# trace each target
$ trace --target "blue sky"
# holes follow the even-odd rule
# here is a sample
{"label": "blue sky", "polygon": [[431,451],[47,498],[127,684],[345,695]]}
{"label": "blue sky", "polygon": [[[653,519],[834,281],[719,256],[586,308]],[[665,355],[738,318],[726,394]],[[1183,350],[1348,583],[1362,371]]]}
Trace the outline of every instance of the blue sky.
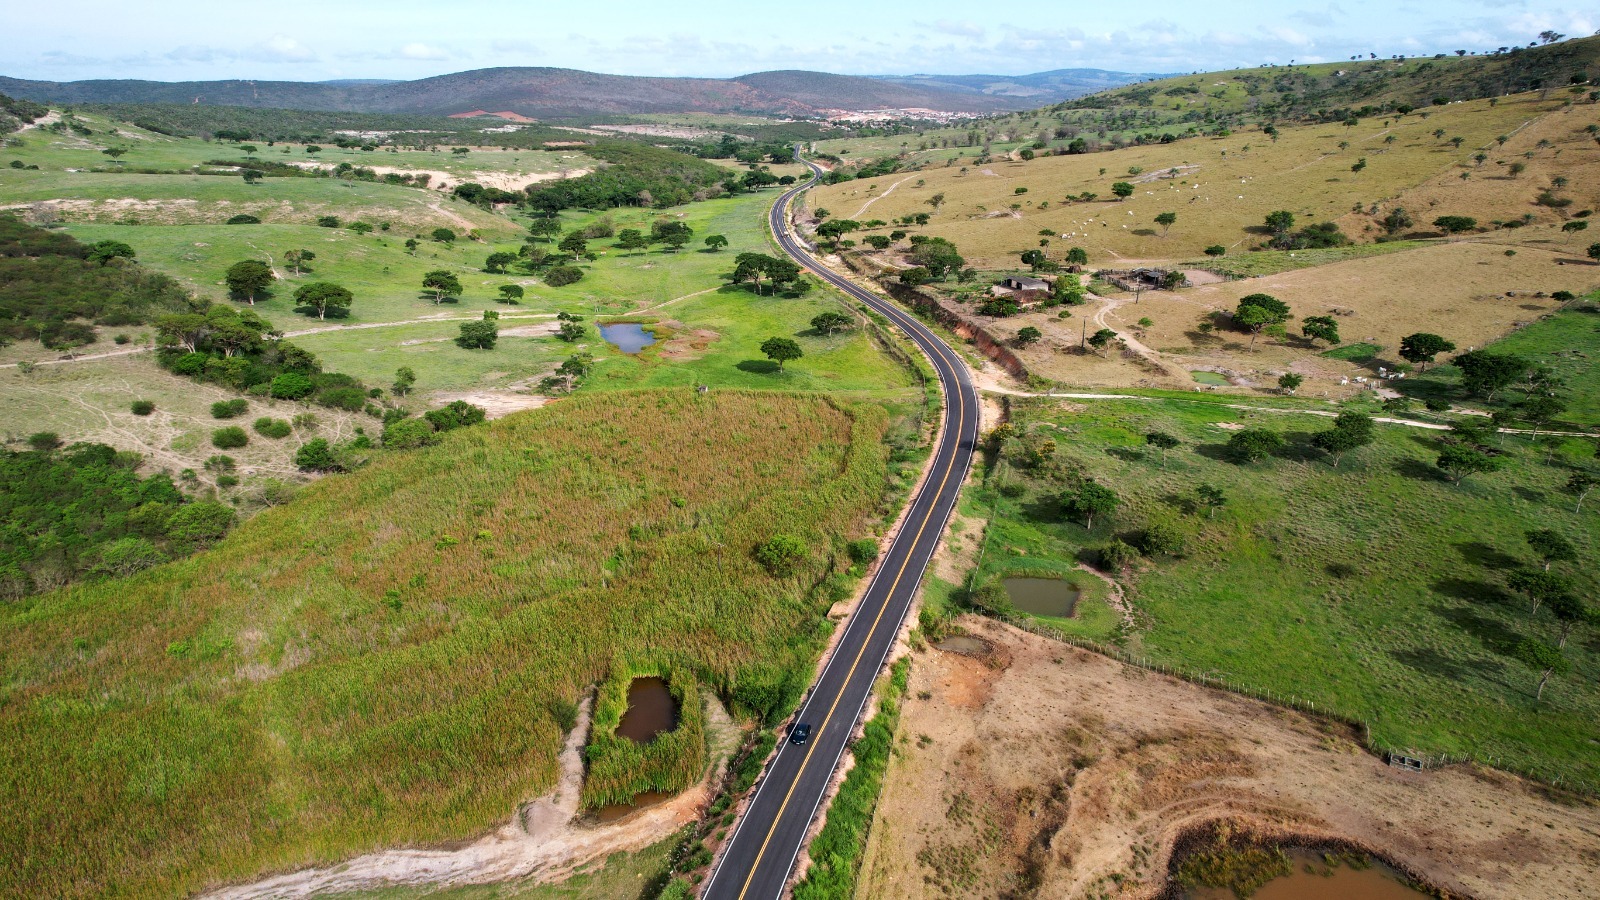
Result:
{"label": "blue sky", "polygon": [[727,76],[772,69],[801,68],[853,74],[1019,74],[1057,68],[1091,67],[1136,72],[1173,72],[1227,68],[1271,62],[1340,60],[1355,54],[1418,54],[1525,44],[1546,28],[1581,37],[1600,30],[1600,6],[1509,0],[1343,0],[1314,4],[1260,0],[1104,2],[929,0],[799,5],[723,0],[572,2],[485,0],[317,0],[285,0],[241,6],[189,0],[52,0],[9,5],[0,58],[0,74],[36,79],[129,78],[172,80],[233,78],[311,80],[343,78],[413,78],[488,66],[529,65],[567,67],[622,74]]}

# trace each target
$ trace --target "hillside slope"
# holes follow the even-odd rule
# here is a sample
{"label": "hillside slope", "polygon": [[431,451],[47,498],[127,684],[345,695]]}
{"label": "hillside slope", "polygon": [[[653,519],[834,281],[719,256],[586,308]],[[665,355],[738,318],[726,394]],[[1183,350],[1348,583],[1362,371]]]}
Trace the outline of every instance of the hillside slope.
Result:
{"label": "hillside slope", "polygon": [[1015,76],[978,74],[970,75],[921,74],[906,76],[880,76],[883,80],[905,85],[927,88],[932,87],[948,90],[1014,98],[1035,103],[1051,103],[1078,98],[1085,95],[1155,78],[1163,78],[1171,76],[1121,72],[1098,69],[1072,68]]}
{"label": "hillside slope", "polygon": [[0,93],[44,103],[175,103],[358,112],[449,114],[474,110],[509,111],[532,117],[554,118],[606,114],[637,114],[683,112],[811,115],[827,109],[925,108],[948,112],[987,113],[1019,108],[1033,103],[934,85],[906,85],[870,78],[795,71],[758,73],[733,79],[635,77],[553,68],[505,67],[467,71],[411,81],[384,83],[317,83],[236,80],[195,82],[160,82],[135,80],[37,81],[0,77]]}

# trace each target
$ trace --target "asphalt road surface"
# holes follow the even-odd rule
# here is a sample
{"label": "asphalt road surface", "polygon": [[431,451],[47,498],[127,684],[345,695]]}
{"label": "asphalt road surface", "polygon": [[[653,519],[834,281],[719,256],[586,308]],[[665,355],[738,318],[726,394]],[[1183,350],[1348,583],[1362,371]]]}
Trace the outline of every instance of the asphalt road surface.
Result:
{"label": "asphalt road surface", "polygon": [[815,181],[802,184],[782,195],[770,213],[771,230],[785,252],[798,263],[854,299],[888,318],[923,349],[936,371],[945,402],[940,439],[927,476],[903,524],[821,674],[793,721],[811,725],[810,741],[802,747],[783,742],[701,895],[716,900],[769,900],[780,898],[811,824],[952,512],[975,451],[979,425],[979,404],[967,369],[951,348],[913,316],[818,264],[807,245],[792,235],[786,223],[792,200]]}

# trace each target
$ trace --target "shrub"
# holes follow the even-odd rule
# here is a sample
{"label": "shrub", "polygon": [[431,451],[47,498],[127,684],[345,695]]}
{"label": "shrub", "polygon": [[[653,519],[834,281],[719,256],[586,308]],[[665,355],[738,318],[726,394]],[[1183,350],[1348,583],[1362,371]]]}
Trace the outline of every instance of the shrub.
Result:
{"label": "shrub", "polygon": [[147,416],[153,413],[155,409],[154,402],[147,400],[136,400],[131,403],[131,411],[134,415],[143,416]]}
{"label": "shrub", "polygon": [[1138,553],[1132,546],[1119,539],[1114,539],[1096,548],[1098,567],[1103,571],[1115,573],[1127,568],[1137,559]]}
{"label": "shrub", "polygon": [[879,546],[877,541],[871,538],[861,538],[847,543],[847,554],[854,563],[867,564],[876,559],[879,553]]}
{"label": "shrub", "polygon": [[434,229],[431,233],[431,237],[435,242],[448,243],[453,243],[457,237],[454,231],[448,228],[441,227]]}
{"label": "shrub", "polygon": [[248,401],[242,398],[230,400],[214,402],[211,406],[211,415],[217,419],[231,419],[243,414],[248,410]]}
{"label": "shrub", "polygon": [[1159,522],[1151,524],[1141,531],[1136,539],[1139,551],[1148,556],[1169,555],[1181,555],[1185,548],[1185,535],[1180,529],[1170,523]]}
{"label": "shrub", "polygon": [[216,482],[219,487],[225,488],[237,486],[239,483],[239,477],[229,474],[223,474],[216,477]]}
{"label": "shrub", "polygon": [[324,472],[340,471],[343,467],[338,460],[330,443],[325,438],[315,438],[304,445],[296,452],[295,463],[301,470]]}
{"label": "shrub", "polygon": [[406,418],[394,421],[385,426],[382,433],[382,443],[385,448],[400,450],[422,447],[436,442],[437,438],[433,425],[426,419]]}
{"label": "shrub", "polygon": [[42,431],[30,435],[27,441],[31,449],[42,452],[50,451],[60,447],[62,442],[58,434],[54,432]]}
{"label": "shrub", "polygon": [[245,430],[237,426],[229,426],[223,428],[215,429],[212,433],[212,445],[220,449],[232,449],[246,446],[249,440]]}
{"label": "shrub", "polygon": [[291,424],[284,420],[267,417],[261,417],[255,421],[253,427],[256,432],[268,438],[279,439],[286,437],[292,432]]}
{"label": "shrub", "polygon": [[809,556],[809,548],[800,538],[779,533],[755,549],[755,558],[775,577],[786,577],[793,574],[798,565]]}
{"label": "shrub", "polygon": [[317,218],[316,223],[318,226],[328,228],[338,228],[341,223],[339,218],[335,216],[322,216]]}
{"label": "shrub", "polygon": [[291,372],[285,372],[273,378],[269,392],[272,398],[294,400],[301,399],[311,394],[315,389],[315,384],[306,376]]}
{"label": "shrub", "polygon": [[545,280],[548,285],[554,287],[560,287],[575,283],[583,278],[583,270],[575,266],[557,266],[552,268],[546,273]]}
{"label": "shrub", "polygon": [[240,214],[232,217],[225,222],[229,225],[261,224],[261,220],[255,216],[247,214]]}

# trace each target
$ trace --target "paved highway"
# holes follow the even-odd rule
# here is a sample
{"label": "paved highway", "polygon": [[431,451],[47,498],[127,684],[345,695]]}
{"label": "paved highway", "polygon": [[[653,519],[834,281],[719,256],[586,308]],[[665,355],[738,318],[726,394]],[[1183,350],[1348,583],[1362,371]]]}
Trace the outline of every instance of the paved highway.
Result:
{"label": "paved highway", "polygon": [[926,478],[862,600],[794,721],[812,725],[811,739],[804,747],[783,742],[701,895],[712,900],[770,900],[780,898],[810,826],[944,530],[973,457],[979,426],[979,405],[967,368],[948,345],[910,314],[821,266],[788,227],[788,211],[795,197],[813,184],[820,170],[812,163],[813,179],[783,194],[770,212],[771,230],[784,251],[806,269],[891,320],[925,352],[936,372],[945,399],[940,439]]}

